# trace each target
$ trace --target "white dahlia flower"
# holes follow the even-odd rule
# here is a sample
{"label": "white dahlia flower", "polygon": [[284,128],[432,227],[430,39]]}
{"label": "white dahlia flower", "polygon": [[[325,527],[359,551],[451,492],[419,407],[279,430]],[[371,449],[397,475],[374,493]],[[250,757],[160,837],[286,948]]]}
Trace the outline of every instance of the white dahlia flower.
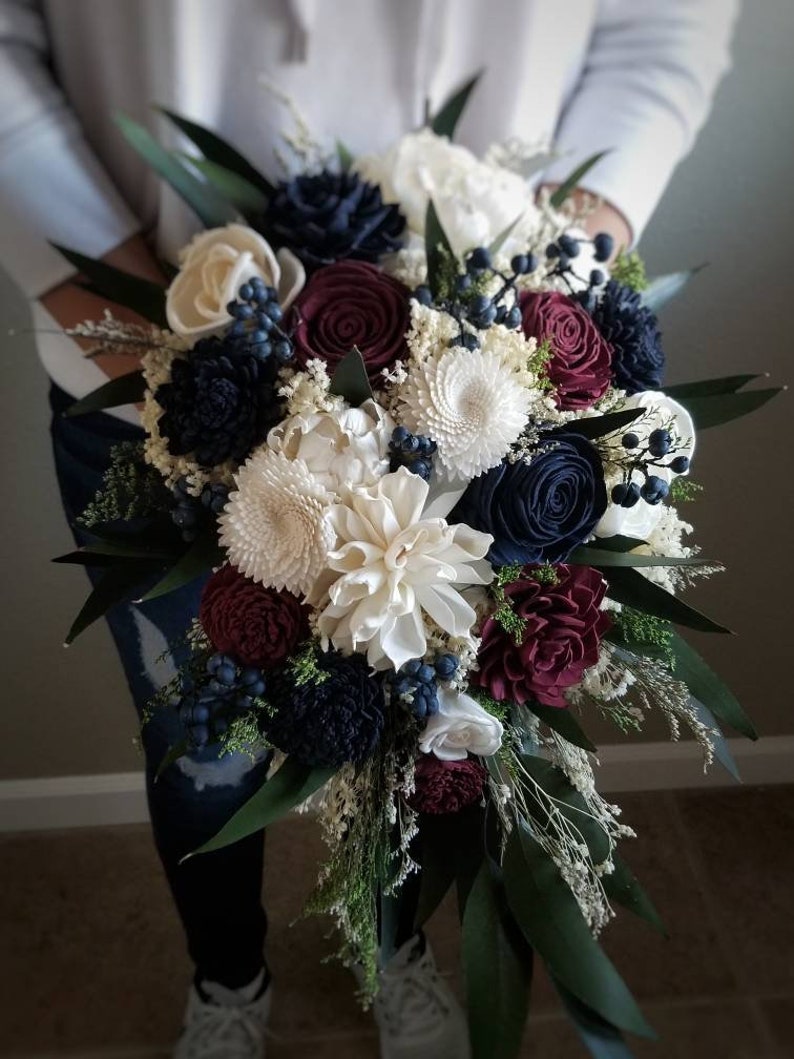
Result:
{"label": "white dahlia flower", "polygon": [[484,558],[493,538],[463,524],[451,526],[443,519],[421,517],[428,493],[427,483],[403,467],[369,487],[350,491],[346,503],[332,505],[328,519],[336,534],[336,546],[327,557],[327,568],[309,595],[309,602],[320,610],[316,625],[326,649],[329,643],[344,652],[365,651],[370,664],[377,668],[400,668],[406,661],[426,654],[428,632],[426,617],[454,638],[468,636],[477,614],[459,591],[465,585],[490,583],[494,574]]}
{"label": "white dahlia flower", "polygon": [[236,475],[236,487],[220,519],[220,543],[227,551],[230,562],[245,575],[265,586],[301,594],[309,590],[324,566],[327,554],[334,541],[334,534],[327,517],[334,495],[311,473],[303,460],[291,460],[281,453],[262,448],[252,455]]}

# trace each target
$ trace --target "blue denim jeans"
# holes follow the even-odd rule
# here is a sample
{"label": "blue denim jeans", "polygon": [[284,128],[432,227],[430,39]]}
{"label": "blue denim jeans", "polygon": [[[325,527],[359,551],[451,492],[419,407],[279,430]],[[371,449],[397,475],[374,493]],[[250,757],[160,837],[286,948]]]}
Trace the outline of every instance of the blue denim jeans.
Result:
{"label": "blue denim jeans", "polygon": [[[210,838],[263,783],[268,762],[237,754],[219,758],[213,748],[188,756],[166,769],[155,783],[155,774],[170,746],[185,737],[175,709],[158,709],[142,730],[148,802],[155,842],[185,931],[189,953],[196,967],[196,977],[237,988],[251,981],[262,968],[266,921],[261,901],[264,835],[254,835],[224,849],[179,863],[181,858]],[[156,663],[159,656],[181,640],[190,621],[198,614],[201,579],[175,592],[143,604],[118,604],[107,613],[108,622],[139,716],[154,692],[167,679],[180,659],[180,647],[175,647],[165,664]],[[51,430],[56,471],[66,516],[78,543],[86,540],[76,520],[100,487],[113,444],[144,438],[140,429],[101,412],[66,420],[61,413],[74,400],[54,386],[50,397],[53,416]]]}

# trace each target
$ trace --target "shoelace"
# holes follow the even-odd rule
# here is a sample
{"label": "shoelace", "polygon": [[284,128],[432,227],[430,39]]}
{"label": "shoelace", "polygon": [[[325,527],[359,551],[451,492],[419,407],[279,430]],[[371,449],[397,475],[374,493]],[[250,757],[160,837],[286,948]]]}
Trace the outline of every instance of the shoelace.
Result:
{"label": "shoelace", "polygon": [[383,974],[380,991],[375,1001],[387,1031],[391,1036],[422,1035],[438,1026],[450,1014],[438,972],[430,961],[423,956],[398,972]]}
{"label": "shoelace", "polygon": [[191,1022],[190,1029],[191,1059],[250,1059],[253,1050],[260,1045],[263,1033],[262,1024],[247,1006],[226,1006],[207,1004],[197,1011]]}

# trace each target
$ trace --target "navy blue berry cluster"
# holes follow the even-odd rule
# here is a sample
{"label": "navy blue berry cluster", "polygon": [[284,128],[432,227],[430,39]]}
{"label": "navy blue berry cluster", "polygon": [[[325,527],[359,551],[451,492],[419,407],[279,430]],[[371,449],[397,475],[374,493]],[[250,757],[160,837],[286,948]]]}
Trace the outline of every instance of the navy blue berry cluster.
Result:
{"label": "navy blue berry cluster", "polygon": [[182,476],[172,488],[173,504],[171,511],[171,517],[175,525],[180,529],[182,538],[187,544],[195,541],[202,529],[207,526],[211,518],[220,514],[228,501],[229,487],[220,483],[205,484],[199,497],[189,493],[187,479]]}
{"label": "navy blue berry cluster", "polygon": [[450,680],[458,669],[458,659],[448,652],[436,657],[432,665],[424,662],[420,659],[411,659],[393,676],[393,689],[396,696],[406,702],[416,719],[423,720],[437,713],[439,708],[437,682]]}
{"label": "navy blue berry cluster", "polygon": [[611,498],[614,503],[625,508],[631,508],[641,499],[653,506],[665,500],[671,488],[666,480],[648,470],[648,467],[669,469],[676,474],[685,474],[691,464],[687,456],[676,456],[666,464],[661,462],[673,449],[673,439],[669,430],[660,427],[650,433],[645,447],[641,447],[639,436],[633,432],[626,433],[622,439],[622,445],[632,457],[630,466],[632,470],[639,471],[645,479],[642,485],[630,480],[630,470],[625,481],[617,484],[612,489]]}
{"label": "navy blue berry cluster", "polygon": [[399,467],[404,466],[413,473],[419,475],[424,481],[429,481],[432,469],[432,458],[437,448],[435,441],[425,435],[412,435],[405,426],[397,426],[393,432],[389,443],[390,461],[390,471],[395,472]]}
{"label": "navy blue berry cluster", "polygon": [[189,741],[194,748],[201,748],[220,739],[227,731],[232,720],[248,711],[254,703],[254,699],[263,695],[266,688],[265,677],[261,670],[252,666],[241,666],[230,654],[215,653],[206,662],[207,681],[195,681],[188,677],[183,678],[183,689],[178,705],[180,719],[187,730]]}
{"label": "navy blue berry cluster", "polygon": [[236,300],[228,303],[226,308],[233,320],[226,334],[239,346],[240,351],[253,355],[263,363],[273,356],[279,364],[286,364],[293,359],[293,347],[291,339],[279,326],[283,313],[276,290],[271,286],[267,286],[260,277],[253,277],[241,285]]}
{"label": "navy blue berry cluster", "polygon": [[[602,269],[591,269],[587,277],[580,276],[576,271],[576,259],[580,256],[583,243],[592,243],[594,260],[602,264],[609,260],[614,248],[614,238],[607,233],[603,232],[595,235],[593,239],[576,238],[565,232],[557,240],[548,244],[545,251],[547,266],[547,277],[559,277],[564,281],[572,295],[587,311],[592,312],[598,303],[596,289],[605,284],[606,276]],[[577,280],[576,288],[583,282],[587,281],[587,289],[575,289],[572,280]]]}

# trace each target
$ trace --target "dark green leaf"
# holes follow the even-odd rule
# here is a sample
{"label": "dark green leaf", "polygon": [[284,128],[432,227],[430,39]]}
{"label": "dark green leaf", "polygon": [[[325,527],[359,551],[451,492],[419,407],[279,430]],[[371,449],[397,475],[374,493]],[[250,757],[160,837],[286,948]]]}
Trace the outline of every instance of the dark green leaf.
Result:
{"label": "dark green leaf", "polygon": [[445,232],[440,222],[432,198],[428,203],[425,222],[425,241],[427,264],[427,282],[433,294],[438,295],[443,284],[444,273],[448,269],[450,262],[454,262],[455,256]]}
{"label": "dark green leaf", "polygon": [[510,908],[529,943],[543,960],[552,975],[582,1002],[615,1027],[647,1037],[653,1037],[653,1033],[617,971],[593,938],[574,897],[551,858],[533,837],[522,821],[512,831],[507,843],[504,864],[505,887]]}
{"label": "dark green leaf", "polygon": [[105,614],[110,607],[117,603],[132,597],[139,586],[146,581],[156,567],[149,561],[140,560],[110,567],[102,574],[71,627],[65,639],[65,644],[70,645],[80,633]]}
{"label": "dark green leaf", "polygon": [[185,160],[189,165],[198,170],[221,197],[245,215],[257,216],[262,214],[267,206],[268,200],[266,195],[258,188],[234,172],[219,165],[212,161],[184,154]]}
{"label": "dark green leaf", "polygon": [[660,276],[650,280],[648,287],[641,294],[642,303],[655,314],[686,287],[692,277],[706,266],[702,265],[694,268]]}
{"label": "dark green leaf", "polygon": [[349,171],[354,162],[354,156],[342,141],[337,138],[336,143],[337,158],[339,162],[340,168],[345,172]]}
{"label": "dark green leaf", "polygon": [[415,917],[415,929],[420,930],[436,911],[453,884],[456,874],[456,852],[454,828],[443,827],[429,817],[422,817],[420,824],[420,850],[418,858],[421,865],[420,888]]}
{"label": "dark green leaf", "polygon": [[[546,759],[533,755],[521,755],[521,763],[532,778],[556,803],[556,807],[581,834],[583,840],[587,845],[594,864],[602,863],[607,859],[610,849],[609,839],[604,829],[592,816],[583,797],[571,784],[563,772]],[[548,814],[538,805],[533,808],[533,816],[545,831],[548,824]]]}
{"label": "dark green leaf", "polygon": [[444,136],[452,140],[458,124],[467,103],[469,97],[482,75],[483,71],[479,71],[449,97],[429,123],[432,130],[437,136]]}
{"label": "dark green leaf", "polygon": [[747,737],[754,740],[758,738],[757,732],[736,698],[730,690],[710,668],[697,652],[679,634],[674,634],[672,644],[674,655],[674,676],[685,683],[694,697],[707,707],[719,720],[726,723]]}
{"label": "dark green leaf", "polygon": [[509,224],[493,239],[488,248],[491,254],[494,255],[498,253],[518,223],[525,214],[520,214]]}
{"label": "dark green leaf", "polygon": [[68,418],[128,404],[133,404],[143,400],[146,390],[146,384],[143,371],[137,370],[112,379],[73,404],[62,414]]}
{"label": "dark green leaf", "polygon": [[143,602],[154,599],[173,591],[192,581],[213,567],[223,562],[225,554],[218,544],[214,533],[208,533],[197,538],[168,571],[163,578],[142,597]]}
{"label": "dark green leaf", "polygon": [[236,219],[238,212],[226,202],[207,184],[199,180],[187,167],[176,154],[163,148],[144,127],[126,116],[119,114],[115,119],[127,141],[180,196],[195,213],[207,228],[221,227]]}
{"label": "dark green leaf", "polygon": [[151,545],[145,541],[139,541],[136,537],[131,535],[128,543],[120,541],[109,542],[100,540],[80,548],[75,552],[54,558],[52,562],[71,563],[82,565],[91,565],[98,561],[101,565],[103,560],[120,561],[142,559],[165,562],[174,558],[174,551]]}
{"label": "dark green leaf", "polygon": [[566,179],[551,195],[549,201],[554,210],[560,208],[571,194],[580,185],[582,178],[610,151],[606,150],[597,153],[591,156],[574,169]]}
{"label": "dark green leaf", "polygon": [[206,159],[236,174],[268,196],[272,195],[274,187],[250,162],[233,147],[215,133],[196,123],[178,115],[167,108],[155,108],[165,116],[189,139],[197,146]]}
{"label": "dark green leaf", "polygon": [[332,768],[314,768],[299,763],[291,758],[287,758],[275,774],[236,812],[219,833],[198,849],[183,859],[225,847],[261,830],[286,815],[291,809],[300,804],[323,786],[337,771]]}
{"label": "dark green leaf", "polygon": [[600,548],[596,545],[583,545],[576,548],[566,560],[566,564],[585,565],[598,568],[605,567],[625,567],[629,568],[644,567],[677,566],[691,566],[702,565],[709,561],[699,557],[680,558],[646,555]]}
{"label": "dark green leaf", "polygon": [[162,774],[173,764],[188,753],[190,745],[187,739],[184,739],[170,747],[160,763],[156,772],[154,780],[155,783],[159,780]]}
{"label": "dark green leaf", "polygon": [[632,1055],[619,1030],[603,1019],[581,1002],[561,984],[552,979],[565,1008],[579,1035],[593,1059],[632,1059]]}
{"label": "dark green leaf", "polygon": [[80,549],[51,559],[50,562],[69,565],[79,565],[87,567],[109,567],[123,564],[137,560],[118,555],[85,552]]}
{"label": "dark green leaf", "polygon": [[613,567],[609,570],[607,595],[618,602],[663,619],[700,631],[730,634],[732,631],[691,607],[682,600],[650,581],[639,572],[630,568]]}
{"label": "dark green leaf", "polygon": [[339,362],[333,374],[330,387],[330,392],[335,395],[343,397],[351,406],[358,406],[373,397],[373,393],[363,358],[357,347],[354,348]]}
{"label": "dark green leaf", "polygon": [[668,936],[665,927],[654,905],[625,862],[617,853],[613,853],[614,871],[601,877],[602,884],[609,900],[620,905],[646,921],[663,935]]}
{"label": "dark green leaf", "polygon": [[532,953],[509,913],[501,884],[494,876],[490,864],[486,860],[482,865],[471,890],[462,924],[462,954],[466,985],[468,1016],[472,1059],[514,1059],[519,1051],[528,1012],[529,988],[532,972]]}
{"label": "dark green leaf", "polygon": [[129,309],[159,327],[167,327],[165,308],[165,288],[155,283],[129,273],[60,245],[52,242],[52,246],[89,280],[92,292]]}
{"label": "dark green leaf", "polygon": [[578,433],[589,439],[593,439],[602,437],[620,429],[632,422],[646,411],[642,408],[635,408],[631,409],[625,409],[603,415],[574,420],[565,424],[562,429]]}
{"label": "dark green leaf", "polygon": [[631,551],[637,547],[648,543],[642,539],[621,535],[614,535],[609,537],[597,538],[589,543],[589,547],[602,549],[610,551],[623,552]]}
{"label": "dark green leaf", "polygon": [[667,396],[682,402],[691,397],[704,397],[727,393],[735,393],[751,382],[762,377],[768,377],[757,374],[742,374],[673,385],[664,387],[664,391]]}
{"label": "dark green leaf", "polygon": [[560,709],[555,707],[542,705],[532,701],[526,702],[526,707],[545,724],[575,746],[593,752],[597,749],[587,737],[572,713],[570,709]]}
{"label": "dark green leaf", "polygon": [[691,416],[696,429],[700,430],[726,423],[755,411],[781,392],[783,388],[770,388],[733,393],[717,394],[710,396],[687,398],[682,402]]}
{"label": "dark green leaf", "polygon": [[742,783],[736,763],[731,753],[726,740],[714,716],[708,708],[692,695],[689,699],[689,706],[693,711],[698,720],[710,729],[710,737],[714,750],[714,757],[737,783]]}

